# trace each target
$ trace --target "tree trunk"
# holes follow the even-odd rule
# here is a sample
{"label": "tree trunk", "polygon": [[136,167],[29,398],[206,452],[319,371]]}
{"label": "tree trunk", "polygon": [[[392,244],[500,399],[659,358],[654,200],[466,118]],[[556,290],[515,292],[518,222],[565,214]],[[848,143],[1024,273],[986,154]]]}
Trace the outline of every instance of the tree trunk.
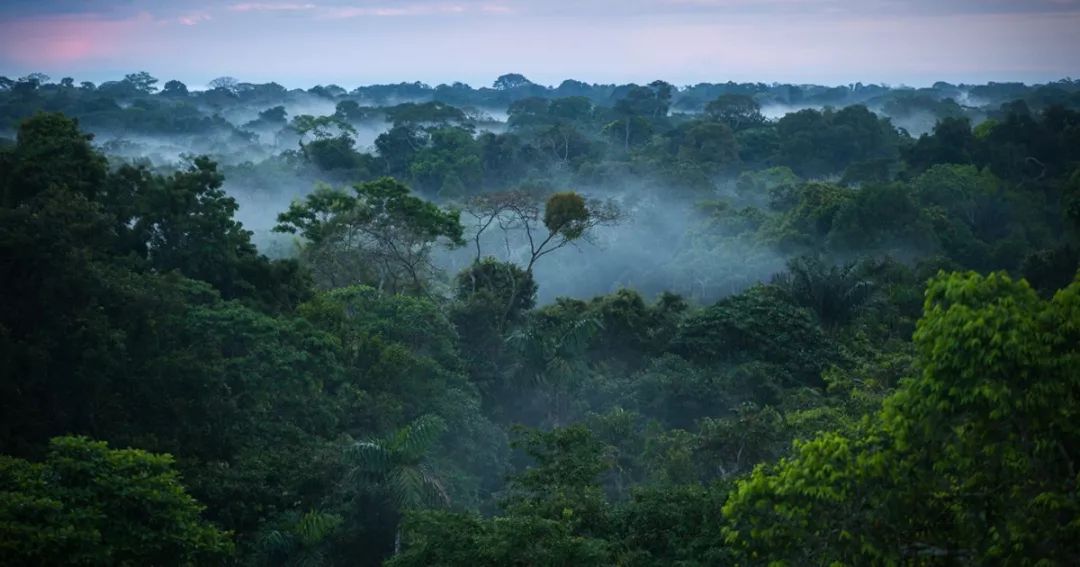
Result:
{"label": "tree trunk", "polygon": [[396,556],[400,553],[401,549],[402,532],[400,522],[397,527],[395,532],[394,551],[394,556]]}

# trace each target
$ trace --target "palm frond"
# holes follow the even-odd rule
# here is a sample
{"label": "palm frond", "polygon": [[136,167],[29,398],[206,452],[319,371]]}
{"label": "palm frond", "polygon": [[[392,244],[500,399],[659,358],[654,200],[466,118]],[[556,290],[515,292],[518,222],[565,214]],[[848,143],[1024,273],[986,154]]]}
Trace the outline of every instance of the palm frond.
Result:
{"label": "palm frond", "polygon": [[352,445],[349,456],[354,466],[354,472],[372,475],[382,475],[392,468],[395,458],[392,450],[384,444],[378,441],[359,441]]}
{"label": "palm frond", "polygon": [[446,430],[446,424],[440,417],[432,415],[424,415],[395,433],[389,445],[393,453],[406,462],[412,462],[417,461],[425,455]]}
{"label": "palm frond", "polygon": [[318,544],[334,533],[343,522],[343,518],[339,515],[321,512],[313,510],[304,515],[296,525],[294,530],[301,545],[305,547],[310,547]]}

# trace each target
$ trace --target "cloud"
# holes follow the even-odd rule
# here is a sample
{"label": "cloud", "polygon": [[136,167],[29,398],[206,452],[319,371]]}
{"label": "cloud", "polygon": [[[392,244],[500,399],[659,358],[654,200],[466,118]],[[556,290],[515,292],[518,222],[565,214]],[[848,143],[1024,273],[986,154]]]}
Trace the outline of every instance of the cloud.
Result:
{"label": "cloud", "polygon": [[464,0],[457,2],[428,2],[421,0],[410,2],[370,2],[356,1],[324,0],[318,3],[278,2],[248,2],[233,4],[227,7],[228,12],[243,13],[304,13],[321,20],[340,20],[365,17],[405,17],[451,15],[471,13],[497,15],[514,13],[513,8],[506,3],[497,1],[483,2]]}
{"label": "cloud", "polygon": [[253,3],[243,3],[230,5],[228,9],[235,12],[290,12],[307,11],[316,9],[317,5],[310,3],[267,3],[255,2]]}
{"label": "cloud", "polygon": [[202,12],[198,12],[178,17],[176,21],[182,25],[189,26],[193,26],[213,19],[208,13]]}
{"label": "cloud", "polygon": [[468,10],[460,4],[413,4],[402,6],[345,6],[330,8],[321,11],[321,16],[332,19],[346,19],[369,16],[386,17],[424,16],[446,14],[459,14],[464,13]]}
{"label": "cloud", "polygon": [[505,4],[490,3],[492,4],[484,4],[479,6],[478,11],[491,14],[502,14],[506,15],[515,13],[515,10],[511,7]]}

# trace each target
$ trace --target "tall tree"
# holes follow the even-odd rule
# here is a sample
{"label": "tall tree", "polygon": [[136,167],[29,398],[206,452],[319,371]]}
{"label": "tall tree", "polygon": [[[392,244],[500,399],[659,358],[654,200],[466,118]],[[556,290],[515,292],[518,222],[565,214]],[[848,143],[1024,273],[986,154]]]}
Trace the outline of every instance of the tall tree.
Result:
{"label": "tall tree", "polygon": [[707,114],[715,120],[726,123],[732,130],[736,131],[760,125],[766,121],[761,113],[759,104],[751,96],[743,94],[724,94],[708,104],[705,110]]}
{"label": "tall tree", "polygon": [[376,181],[354,185],[352,194],[324,186],[319,188],[303,201],[294,203],[278,219],[277,231],[300,234],[307,242],[304,246],[303,257],[312,268],[323,286],[338,287],[359,283],[371,283],[386,291],[422,293],[427,289],[427,279],[436,270],[430,259],[432,248],[440,242],[450,246],[463,245],[462,228],[457,211],[441,209],[436,205],[411,195],[408,187],[391,178],[383,178]]}
{"label": "tall tree", "polygon": [[[433,446],[445,432],[445,424],[440,418],[433,416],[423,416],[385,439],[360,441],[351,446],[348,458],[353,464],[353,475],[366,477],[376,482],[399,513],[431,506],[444,506],[449,504],[449,498],[440,478],[426,461],[427,456]],[[394,554],[400,553],[402,544],[401,529],[399,525],[395,531]]]}

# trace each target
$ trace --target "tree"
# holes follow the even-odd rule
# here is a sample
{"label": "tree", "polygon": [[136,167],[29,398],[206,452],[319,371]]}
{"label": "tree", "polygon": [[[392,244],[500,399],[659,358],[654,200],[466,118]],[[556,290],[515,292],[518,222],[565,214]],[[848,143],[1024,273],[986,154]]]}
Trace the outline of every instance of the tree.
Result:
{"label": "tree", "polygon": [[[385,439],[356,442],[350,449],[348,460],[353,463],[352,474],[356,477],[364,477],[376,481],[399,513],[434,505],[449,505],[449,498],[440,479],[425,461],[428,453],[445,431],[445,424],[440,418],[433,416],[423,416]],[[402,533],[399,525],[395,532],[394,555],[400,553],[402,545]]]}
{"label": "tree", "polygon": [[356,101],[350,100],[345,100],[337,103],[334,115],[340,120],[346,122],[359,122],[367,117],[365,112]]}
{"label": "tree", "polygon": [[624,150],[628,150],[633,142],[643,141],[647,134],[652,129],[649,121],[661,118],[667,115],[673,90],[672,86],[661,81],[657,81],[646,87],[632,85],[622,98],[615,103],[613,110],[620,119],[606,127],[610,133],[620,132],[623,140]]}
{"label": "tree", "polygon": [[458,211],[447,211],[410,194],[408,187],[391,178],[383,178],[375,181],[354,185],[353,194],[323,186],[318,188],[302,202],[294,202],[286,212],[279,215],[276,231],[300,234],[307,242],[303,250],[303,258],[311,266],[323,286],[336,287],[369,281],[385,291],[423,293],[427,287],[427,277],[436,270],[430,261],[431,250],[439,242],[454,246],[464,244]]}
{"label": "tree", "polygon": [[833,344],[828,343],[809,312],[787,300],[779,289],[769,286],[757,285],[739,294],[721,300],[683,321],[673,342],[673,350],[692,361],[709,365],[755,361],[768,361],[782,366],[797,384],[822,385],[820,373],[836,355]]}
{"label": "tree", "polygon": [[534,84],[523,75],[515,73],[501,75],[495,81],[492,86],[497,90],[510,90]]}
{"label": "tree", "polygon": [[0,455],[0,550],[7,561],[22,564],[137,564],[216,563],[229,557],[234,549],[229,536],[200,517],[203,507],[187,494],[173,466],[173,457],[133,449],[113,450],[106,443],[92,441],[84,437],[57,437],[50,442],[47,458],[42,464]]}
{"label": "tree", "polygon": [[42,85],[47,84],[51,81],[51,77],[45,73],[37,72],[33,72],[19,79],[20,82],[34,83],[35,87]]}
{"label": "tree", "polygon": [[327,564],[325,549],[328,540],[337,532],[343,521],[339,515],[312,510],[302,515],[290,514],[287,523],[264,534],[256,546],[256,555],[262,564],[306,566]]}
{"label": "tree", "polygon": [[950,219],[964,223],[985,240],[992,240],[995,235],[1000,235],[1008,223],[1003,222],[1006,208],[999,181],[993,173],[985,169],[980,171],[977,167],[969,165],[940,164],[931,167],[911,182],[914,193],[919,202],[925,206],[939,207],[947,211]]}
{"label": "tree", "polygon": [[238,80],[230,76],[224,76],[211,80],[207,85],[212,89],[221,89],[227,92],[235,94],[238,88],[239,83]]}
{"label": "tree", "polygon": [[265,122],[275,124],[284,124],[287,120],[287,112],[284,106],[278,105],[259,112],[259,119]]}
{"label": "tree", "polygon": [[482,178],[481,159],[478,145],[471,133],[462,128],[447,128],[431,129],[428,144],[415,153],[409,166],[409,174],[420,190],[452,197],[474,192],[481,182]]}
{"label": "tree", "polygon": [[533,389],[540,391],[546,414],[542,417],[546,422],[557,427],[565,424],[576,392],[588,371],[585,354],[591,341],[603,324],[596,318],[587,316],[579,318],[534,318],[525,326],[515,331],[507,338],[507,342],[516,352],[518,388],[531,393]]}
{"label": "tree", "polygon": [[15,147],[10,150],[11,162],[0,164],[6,171],[0,170],[0,186],[5,206],[13,207],[53,186],[64,188],[72,192],[92,199],[101,189],[107,173],[105,159],[93,149],[90,143],[94,136],[80,132],[77,121],[56,113],[40,113],[20,123]]}
{"label": "tree", "polygon": [[460,272],[455,279],[457,302],[452,306],[451,317],[457,329],[463,356],[468,367],[470,379],[479,389],[487,406],[498,407],[507,394],[514,394],[512,386],[506,378],[506,369],[513,366],[513,355],[506,340],[508,330],[526,319],[528,312],[535,304],[537,285],[532,276],[511,262],[501,262],[489,257],[475,262]]}
{"label": "tree", "polygon": [[162,272],[178,270],[188,277],[211,283],[226,298],[260,302],[270,299],[264,306],[293,306],[305,296],[306,278],[287,262],[272,262],[258,252],[251,240],[251,234],[234,218],[238,203],[222,189],[224,178],[213,161],[203,156],[194,158],[186,169],[164,176],[152,174],[143,167],[123,166],[111,176],[101,200],[116,217],[116,230],[122,248],[145,260],[153,269]]}
{"label": "tree", "polygon": [[591,100],[583,96],[571,96],[551,100],[548,109],[548,114],[555,118],[568,121],[575,123],[581,123],[590,119],[595,109],[594,105]]}
{"label": "tree", "polygon": [[354,175],[361,178],[368,177],[368,173],[364,168],[366,155],[355,150],[355,140],[347,134],[342,134],[337,136],[315,140],[303,145],[303,153],[309,161],[323,171],[345,171],[347,175]]}
{"label": "tree", "polygon": [[157,78],[152,76],[147,72],[143,71],[137,73],[125,75],[124,81],[128,83],[138,92],[146,94],[151,94],[159,89],[154,85],[159,82]]}
{"label": "tree", "polygon": [[468,124],[468,119],[463,111],[455,107],[439,101],[421,103],[405,103],[386,109],[386,118],[396,127],[402,126],[423,127],[443,127]]}
{"label": "tree", "polygon": [[475,301],[482,296],[484,301],[491,301],[502,307],[502,315],[496,318],[500,323],[509,320],[516,319],[535,305],[537,286],[532,276],[514,264],[507,262],[499,262],[489,257],[477,261],[456,276],[457,299],[464,301]]}
{"label": "tree", "polygon": [[923,316],[914,335],[919,373],[900,384],[878,413],[848,433],[829,432],[795,445],[795,455],[773,467],[761,466],[739,484],[724,507],[726,540],[752,561],[781,561],[794,564],[947,562],[994,563],[1068,563],[1078,555],[1080,500],[1076,493],[1078,448],[1077,401],[1080,396],[1080,278],[1048,302],[1040,299],[1030,287],[1003,274],[941,273],[928,286]]}
{"label": "tree", "polygon": [[827,266],[819,257],[805,256],[788,261],[787,271],[774,277],[772,283],[780,288],[797,304],[811,311],[825,327],[834,328],[850,321],[871,298],[873,287],[871,282],[860,277],[854,263],[841,266]]}
{"label": "tree", "polygon": [[427,146],[429,139],[429,133],[416,126],[408,125],[406,126],[396,126],[381,134],[375,140],[375,147],[388,175],[398,176],[404,179],[409,174],[411,165],[417,153]]}
{"label": "tree", "polygon": [[[480,195],[470,200],[465,207],[466,212],[475,219],[475,231],[473,238],[477,251],[477,260],[481,257],[481,237],[490,227],[495,226],[508,234],[519,231],[525,234],[529,257],[524,266],[530,274],[539,259],[557,250],[580,240],[589,240],[597,227],[617,225],[623,218],[623,214],[614,202],[586,198],[575,192],[561,192],[548,195],[542,215],[535,195],[525,191],[510,191]],[[542,224],[546,234],[539,229]]]}
{"label": "tree", "polygon": [[711,173],[738,162],[739,156],[737,143],[731,128],[722,123],[697,121],[681,124],[681,125],[667,134],[670,141],[667,149],[671,156],[684,163],[706,167]]}
{"label": "tree", "polygon": [[388,563],[397,567],[431,565],[571,565],[596,566],[613,564],[614,549],[606,538],[612,524],[610,510],[597,478],[610,467],[610,453],[582,424],[549,432],[528,431],[522,433],[517,443],[535,463],[514,477],[504,503],[505,514],[490,520],[481,519],[469,514],[457,514],[440,511],[408,514],[405,527],[411,544],[402,553]]}
{"label": "tree", "polygon": [[161,93],[163,96],[174,97],[187,97],[189,93],[187,86],[183,83],[177,80],[171,80],[165,83]]}
{"label": "tree", "polygon": [[462,206],[462,211],[472,219],[471,232],[476,251],[475,261],[479,262],[482,258],[482,238],[486,231],[493,226],[503,229],[504,233],[514,224],[517,211],[526,210],[531,211],[533,196],[523,191],[498,192],[482,193],[469,198]]}
{"label": "tree", "polygon": [[894,161],[899,154],[900,134],[887,118],[880,118],[863,105],[852,105],[836,111],[828,107],[825,111],[809,109],[787,114],[776,123],[779,145],[775,159],[777,165],[787,165],[802,177],[818,177],[841,172],[853,163],[886,158]]}
{"label": "tree", "polygon": [[726,123],[732,130],[736,131],[761,125],[766,120],[760,111],[760,107],[753,97],[743,94],[724,94],[711,102],[707,105],[705,111],[713,119]]}
{"label": "tree", "polygon": [[536,430],[519,430],[514,446],[522,449],[534,460],[533,465],[514,477],[508,491],[504,506],[509,514],[538,516],[546,519],[567,521],[577,534],[602,535],[607,529],[607,505],[598,478],[612,466],[610,450],[582,423],[545,432]]}
{"label": "tree", "polygon": [[512,101],[507,110],[507,123],[513,130],[520,130],[542,126],[549,123],[551,101],[545,98],[537,97],[530,97]]}
{"label": "tree", "polygon": [[590,236],[590,231],[599,226],[610,226],[617,223],[622,217],[621,211],[611,202],[604,202],[596,200],[587,200],[579,194],[572,192],[562,192],[551,195],[546,201],[542,220],[548,234],[542,239],[533,237],[533,228],[525,215],[518,214],[530,244],[530,258],[525,270],[531,272],[535,264],[540,258],[576,241]]}
{"label": "tree", "polygon": [[666,116],[670,108],[670,103],[673,95],[677,89],[671,84],[661,80],[657,80],[650,83],[648,87],[653,91],[656,102],[653,108],[652,118],[660,118]]}
{"label": "tree", "polygon": [[306,114],[294,116],[290,124],[291,128],[297,132],[300,137],[300,146],[303,150],[305,137],[309,134],[316,140],[324,140],[337,135],[344,135],[355,136],[356,131],[353,126],[336,115],[316,116]]}

